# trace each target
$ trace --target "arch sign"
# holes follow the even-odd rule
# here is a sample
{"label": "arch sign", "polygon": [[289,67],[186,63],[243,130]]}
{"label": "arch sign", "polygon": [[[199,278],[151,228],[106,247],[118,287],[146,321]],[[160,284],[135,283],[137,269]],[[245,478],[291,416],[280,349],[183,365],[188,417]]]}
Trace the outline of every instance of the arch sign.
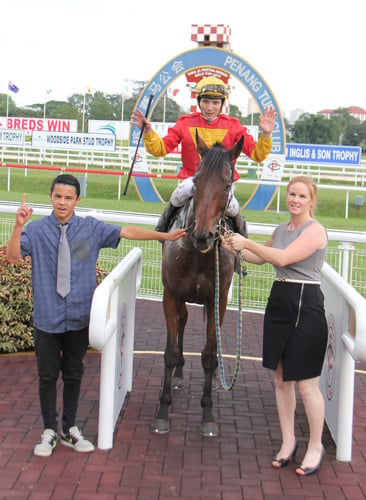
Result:
{"label": "arch sign", "polygon": [[[150,95],[153,95],[150,116],[159,99],[175,79],[183,75],[188,71],[196,68],[209,67],[224,70],[239,80],[254,98],[260,110],[264,115],[265,108],[271,106],[277,111],[277,117],[272,136],[272,150],[264,162],[260,181],[250,198],[244,206],[248,209],[257,210],[265,210],[270,204],[275,194],[282,175],[286,149],[284,124],[280,110],[273,94],[261,76],[249,63],[233,52],[224,49],[212,47],[196,48],[182,53],[169,61],[147,84],[141,93],[135,106],[145,115]],[[136,176],[133,177],[138,194],[143,201],[163,202],[151,178]],[[140,130],[133,124],[130,129],[129,144],[130,160],[134,157],[140,134]],[[146,152],[142,140],[135,164],[135,169],[141,172],[147,172]]]}

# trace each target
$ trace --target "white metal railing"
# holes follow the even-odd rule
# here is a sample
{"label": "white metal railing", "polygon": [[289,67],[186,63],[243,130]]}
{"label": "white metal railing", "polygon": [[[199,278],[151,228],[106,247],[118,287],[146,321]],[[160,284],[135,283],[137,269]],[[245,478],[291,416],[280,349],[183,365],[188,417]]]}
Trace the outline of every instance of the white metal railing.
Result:
{"label": "white metal railing", "polygon": [[366,301],[341,275],[348,276],[348,256],[343,261],[342,275],[339,274],[326,263],[322,269],[322,289],[325,300],[325,310],[328,326],[328,340],[327,351],[324,361],[320,386],[325,400],[325,415],[328,427],[337,446],[336,459],[343,461],[350,461],[352,457],[352,434],[354,391],[355,361],[366,361]]}
{"label": "white metal railing", "polygon": [[103,449],[110,449],[113,445],[113,432],[124,401],[127,393],[132,391],[135,312],[136,293],[141,280],[142,251],[138,248],[134,248],[109,274],[95,290],[92,301],[89,328],[89,337],[91,346],[102,351],[101,362],[98,434],[98,448]]}
{"label": "white metal railing", "polygon": [[[32,147],[29,142],[20,147],[0,146],[0,160],[2,164],[13,163],[28,165],[36,163],[42,165],[61,166],[80,165],[86,168],[119,169],[128,169],[130,165],[128,146],[118,146],[115,152],[97,152],[66,150],[46,150]],[[366,183],[366,161],[361,161],[361,165],[352,165],[344,164],[340,165],[312,164],[294,164],[290,162],[285,163],[284,170],[284,177],[292,176],[301,174],[313,176],[319,182],[325,179],[330,179],[342,181],[346,180],[357,186],[364,187]],[[170,154],[163,158],[155,158],[148,155],[147,163],[150,171],[156,170],[160,173],[176,174],[177,166],[181,163],[179,154]],[[261,167],[251,161],[243,155],[238,159],[237,170],[242,175],[246,174],[253,179],[259,180],[261,175]]]}
{"label": "white metal railing", "polygon": [[[348,281],[362,296],[366,297],[366,238],[366,232],[328,230],[328,236],[330,241],[327,259],[328,264],[340,274],[346,256],[349,264],[348,275]],[[155,241],[135,241],[123,239],[117,249],[104,249],[100,252],[99,263],[103,269],[111,270],[119,263],[122,258],[130,252],[133,247],[138,246],[143,250],[143,262],[141,283],[138,294],[142,297],[161,298],[163,293],[161,278],[161,244]],[[248,310],[256,310],[263,311],[265,307],[274,276],[274,271],[272,265],[266,264],[259,266],[248,264],[248,275],[243,281],[243,307]],[[75,213],[82,216],[91,215],[105,221],[120,224],[140,224],[154,226],[158,219],[158,215],[152,215],[133,213],[91,210],[78,208]],[[271,225],[249,223],[248,226],[251,237],[261,240],[272,233],[275,226]],[[15,217],[0,219],[0,245],[5,245],[11,232]],[[238,303],[238,277],[235,273],[233,281],[232,292],[228,302],[229,307],[236,307]],[[14,214],[19,204],[3,203],[0,207],[0,212]],[[46,215],[50,213],[52,207],[33,205],[34,215]]]}

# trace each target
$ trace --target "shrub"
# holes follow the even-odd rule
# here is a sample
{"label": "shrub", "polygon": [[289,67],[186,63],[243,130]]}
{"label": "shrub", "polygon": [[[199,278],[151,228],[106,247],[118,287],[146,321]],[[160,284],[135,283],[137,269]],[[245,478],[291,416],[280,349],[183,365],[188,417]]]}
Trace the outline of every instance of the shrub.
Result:
{"label": "shrub", "polygon": [[[15,264],[9,264],[6,259],[6,247],[0,247],[0,321],[0,353],[8,353],[21,351],[30,351],[34,349],[34,345],[32,315],[33,310],[32,303],[31,264],[31,259],[28,257]],[[97,283],[99,284],[108,273],[102,269],[97,264]]]}
{"label": "shrub", "polygon": [[33,349],[34,345],[33,337],[32,312],[31,264],[30,258],[26,258],[16,264],[9,264],[6,260],[6,250],[4,247],[0,249],[0,266],[1,272],[0,295],[0,352],[7,352],[28,351]]}

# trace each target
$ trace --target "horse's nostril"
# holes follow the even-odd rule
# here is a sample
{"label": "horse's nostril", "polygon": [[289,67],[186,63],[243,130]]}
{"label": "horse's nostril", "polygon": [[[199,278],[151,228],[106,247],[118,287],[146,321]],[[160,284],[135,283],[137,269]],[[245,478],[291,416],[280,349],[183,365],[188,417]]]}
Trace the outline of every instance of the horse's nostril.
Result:
{"label": "horse's nostril", "polygon": [[213,246],[214,240],[214,235],[212,232],[208,231],[200,231],[196,230],[191,234],[192,241],[197,250],[201,252],[210,250]]}

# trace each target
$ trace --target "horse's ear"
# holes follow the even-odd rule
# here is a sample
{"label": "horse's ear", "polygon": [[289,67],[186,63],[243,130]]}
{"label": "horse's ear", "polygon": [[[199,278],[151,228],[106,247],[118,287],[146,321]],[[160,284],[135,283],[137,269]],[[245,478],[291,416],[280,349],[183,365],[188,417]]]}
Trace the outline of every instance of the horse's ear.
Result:
{"label": "horse's ear", "polygon": [[201,157],[202,157],[205,152],[206,152],[208,148],[206,144],[203,139],[199,136],[198,131],[196,128],[196,144],[197,150]]}
{"label": "horse's ear", "polygon": [[239,156],[241,154],[244,143],[244,136],[242,135],[240,139],[229,151],[230,155],[232,160],[236,160]]}

